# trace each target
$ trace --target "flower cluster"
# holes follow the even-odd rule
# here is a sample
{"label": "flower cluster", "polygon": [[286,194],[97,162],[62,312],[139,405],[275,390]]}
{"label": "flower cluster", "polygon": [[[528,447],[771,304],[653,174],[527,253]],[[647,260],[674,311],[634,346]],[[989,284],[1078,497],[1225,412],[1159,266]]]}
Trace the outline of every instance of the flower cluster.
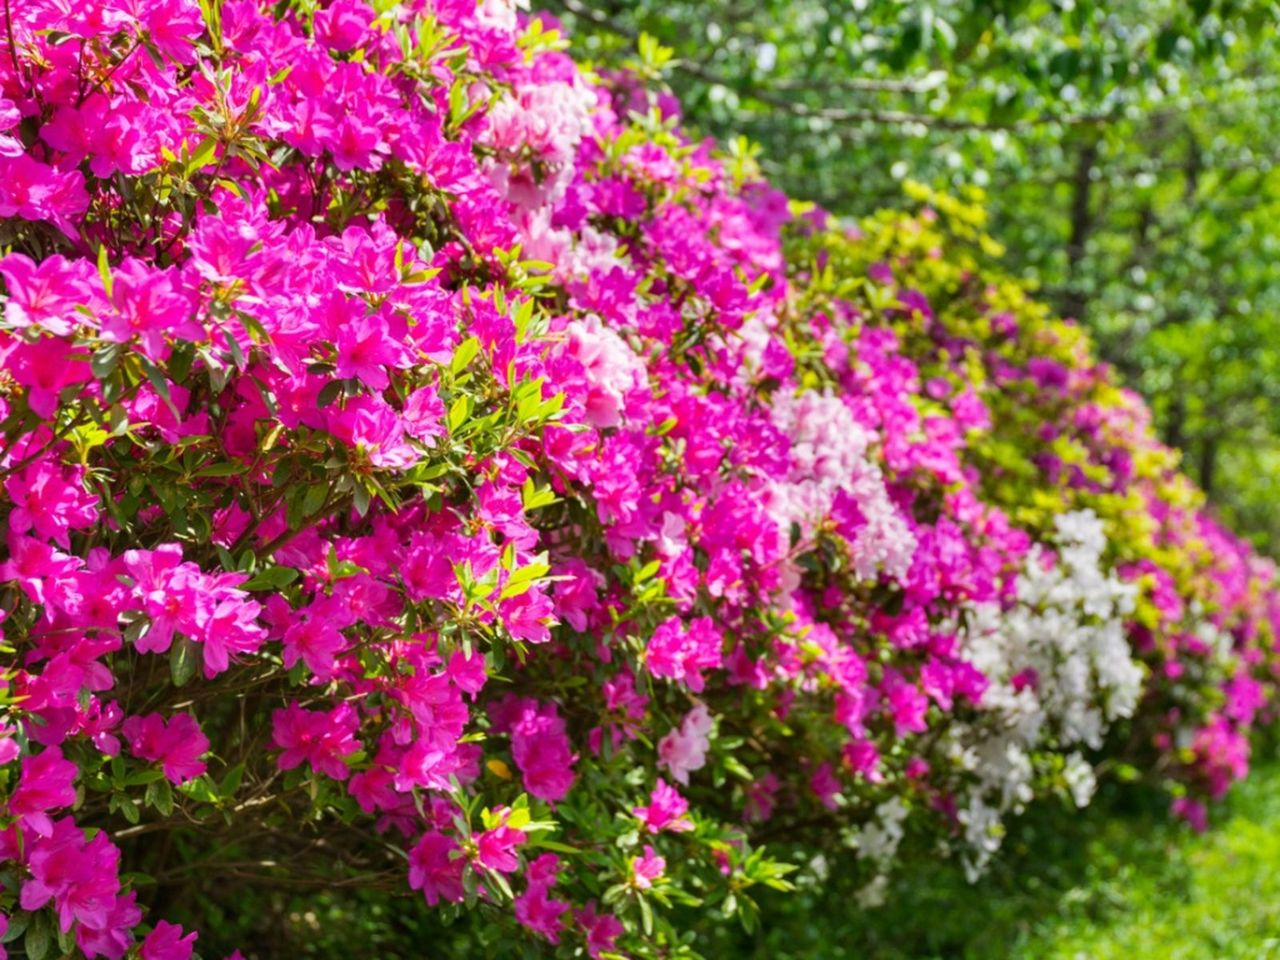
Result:
{"label": "flower cluster", "polygon": [[473,913],[514,942],[595,958],[668,956],[681,903],[753,924],[760,890],[788,891],[795,866],[847,843],[872,903],[904,844],[954,850],[976,869],[997,848],[1002,815],[1053,792],[1087,803],[1099,754],[1154,771],[1190,820],[1246,770],[1250,729],[1271,714],[1280,601],[1273,568],[1219,527],[1151,433],[1143,407],[1092,360],[1086,340],[968,253],[974,215],[946,198],[851,229],[790,207],[744,159],[682,135],[669,97],[621,76],[606,83],[575,66],[553,21],[499,0],[272,2],[261,0],[29,0],[13,7],[0,40],[0,527],[0,711],[0,912],[33,956],[55,941],[65,955],[187,960],[197,945],[225,956],[224,931],[192,922],[235,914],[234,893],[255,882],[350,887],[394,877],[434,909]]}

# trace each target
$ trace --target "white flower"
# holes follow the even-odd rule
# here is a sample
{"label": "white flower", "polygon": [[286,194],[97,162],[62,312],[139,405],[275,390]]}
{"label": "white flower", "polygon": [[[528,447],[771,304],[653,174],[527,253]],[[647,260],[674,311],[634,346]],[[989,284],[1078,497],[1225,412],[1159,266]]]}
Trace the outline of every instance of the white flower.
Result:
{"label": "white flower", "polygon": [[[1019,810],[1034,797],[1035,754],[1078,744],[1099,748],[1112,721],[1132,715],[1141,693],[1144,673],[1125,640],[1124,618],[1132,611],[1135,591],[1102,566],[1108,543],[1097,515],[1087,510],[1060,515],[1055,521],[1054,553],[1036,547],[1029,553],[1016,583],[1017,603],[1005,612],[992,603],[968,611],[966,630],[961,631],[963,653],[991,682],[983,699],[984,721],[956,728],[951,753],[961,752],[973,762],[964,764],[976,780],[967,793],[968,803],[959,814],[970,851],[965,860],[966,873],[978,874],[1000,842],[999,818],[1005,812]],[[1078,751],[1069,756],[1063,776],[1077,806],[1089,803],[1095,787],[1094,772]]]}

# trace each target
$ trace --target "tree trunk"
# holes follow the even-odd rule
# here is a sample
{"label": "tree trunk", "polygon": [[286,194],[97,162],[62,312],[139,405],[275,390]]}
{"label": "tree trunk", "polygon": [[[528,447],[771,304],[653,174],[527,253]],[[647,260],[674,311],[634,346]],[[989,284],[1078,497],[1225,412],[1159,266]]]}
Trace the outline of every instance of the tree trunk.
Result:
{"label": "tree trunk", "polygon": [[1087,298],[1081,287],[1080,266],[1085,254],[1088,240],[1094,225],[1094,219],[1091,202],[1092,190],[1092,171],[1098,157],[1098,145],[1096,140],[1090,140],[1081,147],[1073,179],[1073,189],[1070,218],[1070,232],[1066,249],[1067,259],[1066,293],[1062,305],[1062,313],[1069,318],[1082,321],[1087,303]]}
{"label": "tree trunk", "polygon": [[1198,475],[1199,485],[1207,497],[1212,497],[1218,448],[1218,437],[1210,436],[1205,438],[1199,452],[1198,463]]}

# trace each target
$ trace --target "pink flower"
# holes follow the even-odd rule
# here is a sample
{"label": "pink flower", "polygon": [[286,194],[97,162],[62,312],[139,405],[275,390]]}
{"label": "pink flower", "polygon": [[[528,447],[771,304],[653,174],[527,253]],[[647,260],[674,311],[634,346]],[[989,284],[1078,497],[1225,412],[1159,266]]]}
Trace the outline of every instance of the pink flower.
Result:
{"label": "pink flower", "polygon": [[209,751],[210,744],[194,717],[186,713],[174,715],[167,723],[162,715],[153,713],[145,716],[134,716],[126,719],[121,729],[127,741],[130,752],[143,759],[161,764],[166,778],[175,784],[182,784],[204,773],[207,766],[200,758]]}
{"label": "pink flower", "polygon": [[927,729],[925,717],[928,706],[928,699],[915,685],[900,680],[888,684],[887,695],[888,706],[894,723],[896,735],[900,737],[912,732],[922,732]]}
{"label": "pink flower", "polygon": [[120,958],[126,954],[134,942],[133,930],[142,920],[142,910],[136,904],[137,892],[131,892],[126,895],[117,897],[107,914],[105,924],[98,930],[82,924],[76,931],[77,944],[87,957],[101,956],[111,958]]}
{"label": "pink flower", "polygon": [[486,680],[485,657],[475,650],[469,656],[459,649],[450,658],[447,668],[448,677],[459,689],[473,697],[484,687]]}
{"label": "pink flower", "polygon": [[776,806],[776,797],[781,784],[776,774],[771,771],[760,777],[747,787],[744,814],[750,822],[764,822],[771,818]]}
{"label": "pink flower", "polygon": [[874,783],[881,782],[883,778],[879,770],[879,751],[872,742],[864,740],[855,740],[845,745],[842,752],[845,761],[854,773],[863,777],[869,782]]}
{"label": "pink flower", "polygon": [[665,830],[680,832],[692,830],[694,825],[687,817],[688,803],[676,790],[659,777],[650,796],[650,801],[647,806],[633,808],[633,813],[642,820],[648,832],[655,833]]}
{"label": "pink flower", "polygon": [[326,9],[317,11],[314,17],[314,30],[316,39],[332,50],[340,52],[349,51],[359,45],[369,29],[371,12],[365,4],[356,0],[336,0]]}
{"label": "pink flower", "polygon": [[134,602],[150,620],[149,628],[135,641],[138,651],[161,653],[168,651],[175,633],[180,633],[201,644],[205,677],[211,678],[228,669],[232,655],[257,651],[266,633],[256,621],[261,607],[238,587],[247,577],[243,574],[204,574],[195,563],[182,562],[182,550],[178,544],[164,544],[154,550],[128,550],[123,555],[124,565],[133,581],[132,590]]}
{"label": "pink flower", "polygon": [[1204,833],[1208,827],[1207,810],[1203,802],[1186,796],[1173,799],[1171,806],[1172,815],[1185,821],[1198,833]]}
{"label": "pink flower", "polygon": [[709,617],[700,617],[691,622],[686,630],[679,617],[674,617],[665,621],[656,629],[647,646],[646,664],[652,675],[685,682],[688,687],[696,693],[704,689],[704,680],[701,671],[722,666],[722,638]]}
{"label": "pink flower", "polygon": [[700,769],[705,765],[712,720],[705,704],[699,703],[686,715],[679,727],[672,730],[660,740],[658,747],[659,763],[665,765],[678,784],[687,785],[690,772]]}
{"label": "pink flower", "polygon": [[65,759],[57,746],[23,757],[18,785],[9,801],[9,814],[18,817],[22,824],[44,838],[52,835],[53,825],[48,811],[73,805],[76,799],[74,784],[78,771],[75,764]]}
{"label": "pink flower", "polygon": [[589,956],[594,960],[600,960],[601,955],[606,952],[616,952],[616,940],[626,931],[620,920],[610,914],[596,914],[596,900],[592,900],[587,903],[586,907],[576,913],[575,918],[586,934],[586,944]]}
{"label": "pink flower", "polygon": [[582,365],[589,388],[585,398],[586,422],[597,427],[615,427],[621,422],[629,394],[647,383],[647,372],[643,364],[627,344],[613,331],[603,325],[597,317],[590,317],[584,321],[573,321],[566,330],[572,352]]}
{"label": "pink flower", "polygon": [[378,395],[367,395],[349,399],[341,410],[328,412],[327,427],[334,435],[365,456],[373,466],[388,469],[404,469],[416,463],[422,456],[405,438],[405,423],[399,414]]}
{"label": "pink flower", "polygon": [[181,926],[160,919],[152,931],[142,942],[140,953],[141,960],[190,960],[198,934],[194,931],[183,938]]}
{"label": "pink flower", "polygon": [[543,854],[529,866],[529,882],[526,891],[515,899],[514,906],[516,917],[522,925],[543,936],[553,944],[558,944],[562,927],[561,918],[571,908],[567,902],[551,899],[549,893],[557,878],[559,858],[552,854]]}
{"label": "pink flower", "polygon": [[340,631],[320,616],[304,616],[297,620],[286,632],[283,638],[283,660],[286,668],[292,668],[300,659],[320,680],[328,680],[332,675],[335,667],[336,657],[348,648],[349,643]]}
{"label": "pink flower", "polygon": [[386,320],[378,313],[368,314],[360,300],[350,300],[347,305],[354,315],[338,329],[336,343],[336,376],[341,379],[356,378],[373,390],[384,390],[390,383],[386,367],[400,365],[402,352],[396,339],[391,336]]}
{"label": "pink flower", "polygon": [[466,860],[452,855],[458,851],[457,844],[450,838],[440,832],[432,831],[424,834],[409,854],[409,884],[412,889],[422,891],[427,903],[434,907],[442,899],[456,903],[463,901],[464,893],[462,879]]}
{"label": "pink flower", "polygon": [[34,603],[43,605],[52,601],[56,597],[60,584],[69,582],[72,573],[83,566],[83,560],[61,553],[43,542],[29,537],[11,534],[8,539],[9,559],[0,565],[0,582],[16,582],[26,596]]}
{"label": "pink flower", "polygon": [[838,809],[837,797],[841,794],[841,783],[835,775],[831,763],[824,762],[816,769],[810,779],[810,787],[824,807],[832,811]]}
{"label": "pink flower", "polygon": [[119,850],[110,843],[105,832],[98,833],[87,842],[80,828],[67,817],[53,823],[51,833],[32,844],[27,860],[30,877],[23,885],[19,901],[22,910],[35,911],[53,900],[62,932],[68,932],[76,921],[92,929],[101,930],[108,926],[115,908],[119,882],[118,874]]}
{"label": "pink flower", "polygon": [[37,263],[21,253],[14,252],[0,258],[0,277],[4,278],[7,294],[3,308],[6,325],[19,329],[35,325],[57,336],[67,336],[79,325],[86,322],[86,318],[77,314],[75,307],[90,300],[90,289],[83,272],[83,262],[69,261],[59,255],[50,256]]}
{"label": "pink flower", "polygon": [[604,578],[584,562],[576,558],[572,558],[557,567],[555,573],[565,579],[555,582],[554,589],[555,614],[570,625],[576,632],[586,632],[591,614],[599,607],[598,590],[604,583]]}
{"label": "pink flower", "polygon": [[359,723],[354,707],[344,702],[330,711],[315,711],[304,709],[293,701],[285,708],[275,710],[272,715],[272,744],[283,751],[277,761],[281,770],[288,770],[308,761],[316,771],[338,780],[344,780],[350,775],[350,769],[342,758],[359,751],[360,745],[355,736]]}
{"label": "pink flower", "polygon": [[44,540],[52,540],[64,549],[70,549],[69,530],[92,527],[98,518],[98,500],[85,490],[82,482],[83,470],[60,465],[48,460],[41,460],[5,480],[5,488],[10,496],[13,509],[9,516],[9,528],[20,535],[34,529],[36,536]]}
{"label": "pink flower", "polygon": [[73,353],[73,344],[68,340],[44,338],[34,343],[18,342],[4,361],[5,370],[20,384],[27,388],[27,404],[34,413],[45,418],[52,417],[60,404],[62,391],[68,387],[85,383],[92,378],[91,368],[84,358]]}
{"label": "pink flower", "polygon": [[525,842],[527,838],[525,832],[506,826],[505,817],[503,822],[488,830],[478,833],[474,837],[476,848],[475,862],[486,869],[501,873],[511,873],[518,867],[518,860],[515,853],[516,848]]}
{"label": "pink flower", "polygon": [[501,601],[499,609],[503,622],[512,636],[517,639],[536,644],[546,643],[550,638],[550,626],[555,623],[553,600],[536,587],[532,587],[521,594]]}
{"label": "pink flower", "polygon": [[630,868],[631,877],[630,881],[632,885],[641,890],[646,890],[651,888],[654,882],[663,876],[666,865],[665,859],[657,855],[651,845],[645,845],[643,854],[632,858]]}
{"label": "pink flower", "polygon": [[137,337],[142,351],[152,360],[163,360],[168,354],[167,335],[186,340],[197,340],[204,335],[203,329],[195,320],[191,301],[185,292],[176,287],[173,273],[151,267],[137,259],[129,258],[113,271],[112,309],[105,312],[100,320],[103,339],[126,344]]}
{"label": "pink flower", "polygon": [[0,150],[0,218],[18,217],[33,221],[46,220],[56,225],[65,234],[73,238],[76,233],[74,222],[88,207],[88,197],[84,185],[84,177],[78,170],[70,169],[65,172],[38,162],[25,153],[12,155]]}
{"label": "pink flower", "polygon": [[511,730],[513,758],[521,771],[525,788],[531,795],[553,803],[563,799],[575,780],[571,766],[577,759],[554,704],[539,705],[531,699],[516,699],[508,702],[513,716]]}
{"label": "pink flower", "polygon": [[410,393],[404,405],[403,414],[404,431],[410,436],[427,446],[434,446],[435,440],[446,435],[447,430],[444,424],[445,408],[436,388],[428,385],[417,389]]}

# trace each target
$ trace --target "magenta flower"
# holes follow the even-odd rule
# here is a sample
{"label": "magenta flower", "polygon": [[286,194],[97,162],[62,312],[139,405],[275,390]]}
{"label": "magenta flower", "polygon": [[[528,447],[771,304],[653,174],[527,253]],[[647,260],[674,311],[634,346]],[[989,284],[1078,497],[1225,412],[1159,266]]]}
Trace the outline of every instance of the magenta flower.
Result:
{"label": "magenta flower", "polygon": [[678,832],[692,830],[694,825],[687,817],[688,803],[675,788],[669,785],[659,776],[650,797],[650,802],[646,806],[633,808],[633,813],[642,820],[648,832],[657,833],[663,830]]}
{"label": "magenta flower", "polygon": [[509,827],[503,822],[493,828],[476,834],[473,839],[476,845],[475,862],[486,869],[501,873],[511,873],[518,867],[515,849],[527,840],[525,832]]}
{"label": "magenta flower", "polygon": [[338,329],[336,343],[336,375],[341,379],[356,378],[373,390],[384,390],[389,384],[387,367],[400,365],[402,353],[395,339],[390,336],[386,321],[379,313],[367,314],[361,301],[353,300],[348,303],[354,315]]}
{"label": "magenta flower", "polygon": [[519,700],[515,707],[517,718],[511,728],[513,758],[521,771],[525,789],[534,796],[552,803],[559,801],[567,794],[575,779],[572,766],[577,759],[554,704],[539,705],[533,700]]}
{"label": "magenta flower", "polygon": [[23,534],[33,530],[37,538],[53,541],[64,549],[70,549],[69,530],[91,527],[98,519],[97,499],[85,490],[82,482],[83,470],[58,464],[49,460],[40,460],[5,480],[5,489],[10,496],[13,508],[9,516],[9,526],[14,533]]}
{"label": "magenta flower", "polygon": [[458,851],[457,844],[450,838],[438,832],[433,831],[424,834],[409,853],[409,884],[412,889],[421,891],[429,905],[436,906],[441,899],[453,902],[461,902],[464,896],[462,878],[466,863],[464,859],[452,855]]}
{"label": "magenta flower", "polygon": [[34,325],[56,336],[67,336],[80,324],[88,322],[87,318],[76,313],[75,306],[90,301],[90,286],[84,274],[83,261],[69,261],[59,255],[53,255],[37,263],[21,253],[14,252],[0,258],[0,275],[4,280],[7,296],[4,306],[5,323],[19,330]]}
{"label": "magenta flower", "polygon": [[684,682],[693,692],[701,692],[704,687],[703,670],[720,667],[723,661],[722,651],[723,641],[712,620],[707,617],[699,617],[685,627],[679,618],[673,617],[663,622],[655,631],[649,642],[646,654],[646,665],[653,675]]}
{"label": "magenta flower", "polygon": [[19,901],[23,910],[37,910],[52,900],[59,920],[60,929],[65,933],[77,922],[91,929],[102,930],[108,926],[116,906],[116,895],[119,889],[118,867],[120,851],[110,843],[105,832],[98,832],[92,840],[86,841],[80,828],[67,817],[54,822],[48,836],[37,840],[31,847],[26,863],[31,875],[23,884]]}
{"label": "magenta flower", "polygon": [[555,623],[553,601],[538,588],[534,587],[517,596],[508,598],[502,601],[499,607],[503,622],[511,635],[517,639],[536,644],[547,642],[550,638],[550,626]]}
{"label": "magenta flower", "polygon": [[484,656],[475,650],[469,656],[460,649],[450,656],[447,668],[448,677],[458,689],[474,698],[483,688],[487,678],[485,660]]}
{"label": "magenta flower", "polygon": [[305,762],[310,763],[315,770],[337,780],[345,780],[352,772],[343,759],[361,748],[355,734],[360,722],[351,704],[344,703],[330,711],[306,710],[293,701],[285,708],[275,710],[272,715],[272,744],[282,751],[277,760],[280,770],[290,770]]}
{"label": "magenta flower", "polygon": [[167,721],[158,713],[127,718],[121,728],[130,752],[140,758],[161,764],[166,778],[175,784],[184,783],[204,773],[207,765],[200,759],[209,751],[210,744],[194,717],[188,714],[176,714]]}
{"label": "magenta flower", "polygon": [[304,614],[288,629],[283,638],[283,660],[286,668],[292,668],[300,659],[320,680],[327,680],[333,675],[337,656],[348,648],[348,641],[338,629],[318,616],[308,616]]}
{"label": "magenta flower", "polygon": [[44,604],[54,601],[63,585],[70,582],[72,574],[83,566],[83,562],[78,558],[61,553],[47,544],[33,538],[10,533],[8,540],[9,558],[0,565],[0,582],[16,582],[23,592],[33,603]]}
{"label": "magenta flower", "polygon": [[596,909],[596,901],[590,900],[586,906],[575,914],[575,919],[585,932],[588,955],[594,960],[600,960],[602,953],[617,951],[616,940],[626,931],[620,920],[611,914],[597,914]]}
{"label": "magenta flower", "polygon": [[630,864],[631,882],[637,889],[644,890],[650,889],[656,880],[662,877],[665,871],[666,863],[665,859],[657,854],[651,845],[645,845],[643,854],[632,858]]}
{"label": "magenta flower", "polygon": [[65,759],[60,749],[55,746],[23,758],[17,787],[9,800],[9,814],[17,817],[23,825],[43,837],[50,837],[54,826],[48,812],[58,808],[71,806],[77,800],[74,785],[78,770],[75,764]]}
{"label": "magenta flower", "polygon": [[142,942],[140,953],[141,960],[190,960],[198,934],[192,931],[183,938],[181,926],[161,920]]}
{"label": "magenta flower", "polygon": [[76,933],[77,944],[87,957],[100,956],[110,958],[123,957],[134,943],[133,929],[140,923],[144,912],[136,904],[137,894],[134,890],[125,895],[117,896],[106,916],[105,924],[97,929],[81,924]]}
{"label": "magenta flower", "polygon": [[112,308],[101,317],[101,331],[104,339],[125,344],[137,338],[143,352],[152,360],[162,360],[168,353],[167,336],[188,340],[199,340],[204,334],[203,328],[194,319],[190,298],[175,285],[173,274],[149,267],[141,261],[130,258],[113,272]]}
{"label": "magenta flower", "polygon": [[555,854],[540,855],[528,868],[528,886],[525,892],[517,897],[513,905],[517,919],[522,925],[546,938],[551,944],[558,944],[562,926],[562,918],[570,909],[570,903],[550,898],[550,891],[557,879],[559,859]]}
{"label": "magenta flower", "polygon": [[887,702],[894,725],[896,735],[900,737],[912,732],[923,732],[927,727],[925,717],[928,706],[928,699],[917,687],[912,684],[898,680],[887,685]]}

